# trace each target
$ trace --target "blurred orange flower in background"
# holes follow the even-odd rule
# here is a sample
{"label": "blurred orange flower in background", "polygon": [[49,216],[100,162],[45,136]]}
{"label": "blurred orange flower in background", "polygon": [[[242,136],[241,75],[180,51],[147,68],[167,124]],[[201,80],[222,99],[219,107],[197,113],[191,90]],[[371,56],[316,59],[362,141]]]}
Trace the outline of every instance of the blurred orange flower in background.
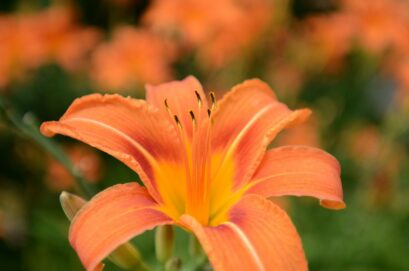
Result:
{"label": "blurred orange flower in background", "polygon": [[20,18],[16,16],[6,15],[0,17],[0,87],[4,87],[15,77],[21,77],[24,73],[25,69],[37,67],[43,62],[45,55],[44,49],[41,45],[40,38],[38,31],[39,29],[35,27],[37,20],[28,15]]}
{"label": "blurred orange flower in background", "polygon": [[368,126],[363,126],[357,129],[352,129],[347,133],[346,140],[347,150],[351,152],[351,156],[357,158],[355,159],[361,163],[364,163],[369,160],[379,156],[381,151],[381,142],[382,138],[380,132],[376,127],[367,125]]}
{"label": "blurred orange flower in background", "polygon": [[[68,156],[76,169],[83,175],[86,180],[92,183],[98,182],[102,173],[101,161],[98,155],[91,149],[85,146],[79,145],[71,145],[66,147],[67,153],[68,151]],[[61,163],[50,157],[49,160],[49,164],[47,168],[47,175],[45,179],[47,185],[51,190],[58,191],[66,190],[72,188],[75,183],[73,177]]]}
{"label": "blurred orange flower in background", "polygon": [[37,13],[0,16],[0,60],[0,87],[6,86],[13,78],[22,76],[26,70],[31,69],[50,62],[55,62],[68,71],[74,71],[83,67],[86,63],[84,59],[87,54],[98,41],[100,36],[99,31],[93,28],[82,28],[75,23],[75,13],[70,7],[64,7],[56,6]]}
{"label": "blurred orange flower in background", "polygon": [[341,0],[341,9],[344,14],[347,14],[353,17],[353,23],[349,25],[354,29],[356,37],[363,47],[374,53],[379,53],[391,46],[395,46],[402,36],[408,33],[409,19],[409,2],[404,0],[374,0],[367,2],[363,1],[345,0]]}
{"label": "blurred orange flower in background", "polygon": [[286,97],[296,97],[299,93],[301,87],[304,82],[304,75],[300,68],[296,65],[291,63],[285,63],[279,60],[269,63],[268,74],[274,88],[279,89],[281,94]]}
{"label": "blurred orange flower in background", "polygon": [[107,91],[123,91],[133,89],[137,86],[140,86],[146,82],[153,83],[159,83],[171,79],[172,77],[171,63],[175,60],[177,53],[175,46],[171,43],[152,33],[144,29],[140,29],[129,26],[125,26],[115,29],[111,40],[101,44],[94,51],[92,57],[92,63],[91,76],[98,88]]}
{"label": "blurred orange flower in background", "polygon": [[89,27],[85,28],[81,28],[75,24],[75,11],[69,8],[54,7],[39,15],[38,22],[38,26],[41,30],[42,41],[43,41],[48,57],[54,60],[60,65],[69,71],[72,71],[84,67],[85,65],[84,59],[90,51],[97,43],[100,39],[101,35],[97,29]]}
{"label": "blurred orange flower in background", "polygon": [[[340,0],[338,8],[325,14],[309,16],[299,24],[298,29],[303,40],[308,44],[309,66],[320,72],[320,67],[332,72],[338,72],[342,68],[347,56],[357,48],[367,53],[377,61],[381,71],[396,80],[398,84],[395,101],[398,106],[409,108],[409,2],[404,0],[382,0],[366,1]],[[297,50],[299,53],[303,46],[297,46]],[[304,72],[309,68],[303,67]]]}
{"label": "blurred orange flower in background", "polygon": [[397,184],[397,177],[404,156],[402,150],[404,147],[395,142],[391,142],[383,136],[382,131],[377,127],[373,125],[358,125],[355,127],[351,128],[346,132],[344,144],[346,149],[350,154],[359,168],[366,172],[367,175],[362,178],[361,182],[366,182],[365,193],[366,197],[362,197],[372,205],[377,207],[386,205],[391,203],[395,188]]}
{"label": "blurred orange flower in background", "polygon": [[198,63],[202,63],[205,66],[219,68],[251,47],[255,42],[259,36],[267,28],[273,8],[270,1],[266,0],[242,0],[238,1],[234,0],[227,0],[215,1],[210,8],[206,1],[188,0],[159,0],[153,2],[152,6],[147,12],[144,17],[144,21],[155,30],[167,33],[168,36],[177,37],[184,47],[190,48],[194,48],[197,52],[199,59]]}
{"label": "blurred orange flower in background", "polygon": [[336,13],[308,18],[305,25],[303,25],[305,38],[312,44],[310,48],[314,52],[313,55],[317,58],[315,62],[319,67],[323,67],[331,71],[336,71],[342,66],[344,58],[350,51],[355,32],[354,31],[354,19],[349,14]]}
{"label": "blurred orange flower in background", "polygon": [[341,2],[343,12],[350,14],[355,18],[353,26],[356,32],[355,36],[361,45],[371,53],[385,56],[384,63],[387,71],[391,73],[399,83],[400,87],[396,96],[396,102],[401,105],[407,106],[409,102],[408,94],[409,92],[409,2],[404,0],[377,0],[366,3],[362,1],[345,0]]}
{"label": "blurred orange flower in background", "polygon": [[[338,10],[325,15],[311,16],[306,20],[306,26],[302,26],[306,39],[311,41],[316,45],[313,48],[322,54],[323,59],[328,64],[335,65],[350,52],[354,45],[358,45],[373,54],[380,56],[384,56],[385,52],[387,57],[400,57],[409,55],[409,2],[402,0],[383,0],[365,1],[341,0]],[[394,59],[393,63],[399,65],[400,61]]]}

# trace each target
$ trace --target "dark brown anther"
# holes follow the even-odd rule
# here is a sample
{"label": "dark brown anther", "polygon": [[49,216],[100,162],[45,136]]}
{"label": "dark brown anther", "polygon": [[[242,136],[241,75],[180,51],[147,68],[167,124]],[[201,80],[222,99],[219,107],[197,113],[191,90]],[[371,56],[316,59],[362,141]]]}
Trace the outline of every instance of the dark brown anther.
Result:
{"label": "dark brown anther", "polygon": [[195,116],[193,111],[191,109],[189,112],[191,118],[194,124],[196,121]]}
{"label": "dark brown anther", "polygon": [[211,104],[211,110],[213,111],[216,107],[216,100],[214,92],[210,92],[210,97],[212,106]]}
{"label": "dark brown anther", "polygon": [[181,123],[177,115],[174,115],[174,119],[177,125],[181,127]]}
{"label": "dark brown anther", "polygon": [[202,105],[202,100],[200,95],[197,90],[196,92],[195,90],[195,94],[200,108]]}
{"label": "dark brown anther", "polygon": [[209,118],[211,117],[211,110],[209,109],[207,109],[207,113]]}
{"label": "dark brown anther", "polygon": [[168,113],[170,113],[170,109],[166,98],[164,101],[165,108]]}

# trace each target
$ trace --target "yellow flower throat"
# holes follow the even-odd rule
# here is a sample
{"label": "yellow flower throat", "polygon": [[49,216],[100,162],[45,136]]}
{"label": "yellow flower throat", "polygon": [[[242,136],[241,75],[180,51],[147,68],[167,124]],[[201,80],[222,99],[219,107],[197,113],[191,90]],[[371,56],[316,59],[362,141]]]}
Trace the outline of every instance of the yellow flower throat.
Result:
{"label": "yellow flower throat", "polygon": [[179,138],[182,144],[183,159],[183,163],[170,163],[167,161],[158,165],[158,170],[155,170],[158,187],[163,203],[162,210],[174,219],[178,221],[182,214],[188,214],[194,217],[203,225],[215,225],[219,224],[227,219],[227,211],[232,204],[237,201],[239,194],[233,194],[232,187],[234,168],[234,164],[232,159],[228,159],[220,152],[214,152],[211,145],[212,131],[213,113],[216,107],[216,100],[214,94],[210,92],[211,107],[205,111],[203,108],[203,103],[199,93],[195,92],[198,104],[198,112],[196,115],[192,110],[188,111],[192,122],[191,133],[184,127],[178,116],[173,114],[166,100],[164,102],[166,110],[174,121],[177,128]]}

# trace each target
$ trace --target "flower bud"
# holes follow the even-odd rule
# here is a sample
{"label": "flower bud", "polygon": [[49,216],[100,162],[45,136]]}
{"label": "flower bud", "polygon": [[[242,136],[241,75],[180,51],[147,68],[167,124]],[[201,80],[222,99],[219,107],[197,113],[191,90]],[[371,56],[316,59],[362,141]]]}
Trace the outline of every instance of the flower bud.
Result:
{"label": "flower bud", "polygon": [[120,246],[114,251],[109,255],[108,260],[109,260],[116,265],[121,268],[127,270],[148,270],[142,261],[141,256],[139,252],[132,244],[128,242]]}
{"label": "flower bud", "polygon": [[60,195],[60,202],[63,210],[68,219],[71,221],[79,210],[81,209],[84,204],[85,206],[86,201],[80,197],[70,193],[63,191]]}
{"label": "flower bud", "polygon": [[166,264],[165,267],[165,271],[179,271],[181,269],[182,263],[180,258],[174,257],[175,258],[171,258]]}
{"label": "flower bud", "polygon": [[189,251],[190,255],[195,257],[200,256],[203,254],[203,251],[201,246],[199,242],[195,236],[191,234],[189,237]]}
{"label": "flower bud", "polygon": [[165,225],[161,226],[158,226],[156,229],[155,238],[155,242],[156,256],[159,261],[159,262],[164,263],[168,261],[171,257],[173,253],[174,239],[174,231],[172,226],[170,225]]}

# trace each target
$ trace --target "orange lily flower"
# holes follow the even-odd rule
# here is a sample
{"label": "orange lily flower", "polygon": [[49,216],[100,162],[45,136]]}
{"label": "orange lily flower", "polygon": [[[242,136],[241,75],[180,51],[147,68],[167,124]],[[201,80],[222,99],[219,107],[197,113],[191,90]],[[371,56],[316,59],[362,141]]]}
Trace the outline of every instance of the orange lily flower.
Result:
{"label": "orange lily flower", "polygon": [[311,112],[307,109],[293,111],[278,101],[270,88],[264,83],[256,79],[246,81],[236,86],[216,104],[215,95],[211,93],[209,106],[201,85],[195,78],[191,76],[183,80],[147,87],[147,101],[112,95],[94,94],[77,99],[59,121],[42,123],[41,130],[44,135],[51,136],[57,133],[76,138],[112,155],[138,173],[145,187],[140,186],[136,182],[116,185],[101,192],[92,199],[77,213],[70,226],[69,239],[87,270],[91,270],[118,246],[144,231],[163,224],[175,224],[193,232],[198,238],[215,270],[308,270],[300,238],[286,212],[264,197],[289,195],[317,197],[324,207],[336,209],[344,208],[339,164],[335,158],[321,150],[302,146],[281,147],[266,151],[271,140],[284,128],[304,120]]}
{"label": "orange lily flower", "polygon": [[[92,149],[88,148],[83,145],[75,145],[67,147],[67,154],[76,169],[82,173],[86,180],[92,183],[96,183],[100,180],[101,166],[101,162],[99,157]],[[56,191],[60,191],[74,187],[74,178],[60,162],[51,157],[48,157],[48,162],[46,175],[45,179],[47,187],[51,190]]]}

